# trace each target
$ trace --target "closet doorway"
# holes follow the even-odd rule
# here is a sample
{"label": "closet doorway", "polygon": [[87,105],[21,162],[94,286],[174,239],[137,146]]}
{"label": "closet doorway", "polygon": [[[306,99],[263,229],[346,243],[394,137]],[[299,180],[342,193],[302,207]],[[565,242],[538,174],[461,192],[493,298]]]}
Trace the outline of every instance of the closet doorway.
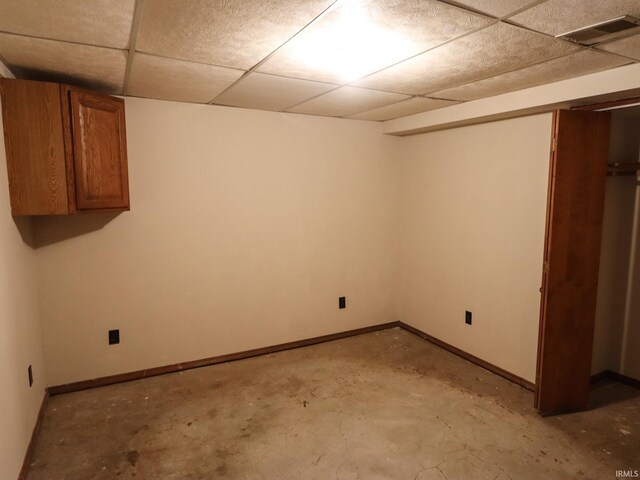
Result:
{"label": "closet doorway", "polygon": [[[636,247],[638,208],[638,176],[640,127],[640,108],[629,105],[607,104],[583,110],[561,110],[554,112],[542,286],[535,406],[541,414],[553,414],[584,409],[588,404],[590,382],[594,368],[624,374],[625,364],[634,376],[640,375],[630,365],[640,360],[627,358],[635,349],[629,339],[640,332],[640,311],[637,295],[632,287]],[[620,235],[620,231],[627,231],[626,246],[619,252],[613,244]],[[616,203],[627,201],[624,216],[616,211]],[[626,178],[626,183],[614,183],[617,178]],[[607,218],[605,218],[605,190],[607,194]],[[620,225],[622,216],[629,225]],[[594,348],[594,329],[598,332]],[[634,116],[631,109],[637,111],[637,122]]]}

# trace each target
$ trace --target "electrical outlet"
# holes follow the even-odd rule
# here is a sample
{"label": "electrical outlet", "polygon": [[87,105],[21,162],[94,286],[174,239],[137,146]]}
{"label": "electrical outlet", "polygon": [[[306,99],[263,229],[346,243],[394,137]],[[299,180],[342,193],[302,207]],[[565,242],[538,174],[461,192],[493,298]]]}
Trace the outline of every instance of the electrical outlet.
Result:
{"label": "electrical outlet", "polygon": [[119,329],[114,329],[116,330],[109,330],[108,335],[108,337],[109,345],[118,344],[120,343],[120,338]]}
{"label": "electrical outlet", "polygon": [[466,311],[465,314],[465,323],[469,325],[472,325],[472,312],[468,311]]}
{"label": "electrical outlet", "polygon": [[32,367],[30,364],[28,367],[28,374],[29,386],[32,387],[33,383],[33,372]]}
{"label": "electrical outlet", "polygon": [[339,297],[339,309],[345,309],[346,307],[346,297]]}

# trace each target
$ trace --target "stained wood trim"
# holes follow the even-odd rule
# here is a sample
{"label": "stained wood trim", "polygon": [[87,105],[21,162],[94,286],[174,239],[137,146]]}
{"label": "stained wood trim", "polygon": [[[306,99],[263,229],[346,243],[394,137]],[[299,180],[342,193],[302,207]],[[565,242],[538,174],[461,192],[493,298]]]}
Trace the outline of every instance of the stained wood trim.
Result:
{"label": "stained wood trim", "polygon": [[317,337],[254,349],[241,352],[223,355],[142,370],[93,379],[49,387],[48,391],[50,395],[56,395],[135,380],[207,366],[255,357],[318,344],[388,329],[401,326],[398,321],[390,322]]}
{"label": "stained wood trim", "polygon": [[608,379],[610,379],[610,373],[613,373],[609,370],[605,370],[596,374],[591,375],[590,380],[590,384],[595,384],[601,381]]}
{"label": "stained wood trim", "polygon": [[[70,104],[71,126],[74,133],[73,137],[74,165],[76,180],[76,206],[78,210],[118,209],[123,210],[129,210],[128,164],[127,157],[126,140],[125,105],[123,99],[85,90],[70,88]],[[119,170],[118,181],[120,188],[120,197],[110,196],[99,199],[89,197],[86,190],[87,186],[86,182],[90,171],[85,164],[87,160],[85,156],[87,152],[82,146],[98,148],[93,142],[87,142],[81,127],[86,120],[83,113],[85,109],[112,113],[115,119],[115,125],[117,129],[118,145],[117,165]],[[116,179],[110,179],[112,183]]]}
{"label": "stained wood trim", "polygon": [[67,181],[68,209],[70,214],[77,214],[76,189],[76,181],[73,144],[73,135],[71,113],[70,93],[72,89],[69,85],[60,84],[61,100],[61,108],[63,135],[63,139],[65,151],[65,169]]}
{"label": "stained wood trim", "polygon": [[589,105],[572,107],[571,110],[585,110],[587,111],[592,110],[599,110],[617,107],[620,107],[637,103],[640,103],[640,97],[632,97],[630,98],[610,101]]}
{"label": "stained wood trim", "polygon": [[483,368],[508,380],[519,385],[524,388],[531,391],[535,391],[535,384],[501,368],[447,343],[420,330],[403,322],[398,322],[400,327],[415,335],[448,351],[462,358]]}
{"label": "stained wood trim", "polygon": [[597,383],[603,380],[614,380],[637,389],[640,389],[640,380],[615,372],[611,370],[606,370],[593,375],[592,374],[590,383],[593,384]]}
{"label": "stained wood trim", "polygon": [[180,363],[82,381],[54,386],[47,388],[50,396],[120,383],[207,366],[255,357],[318,344],[392,328],[399,327],[456,355],[531,391],[535,391],[535,384],[449,344],[401,321],[396,321],[387,323],[291,342],[240,352]]}
{"label": "stained wood trim", "polygon": [[26,480],[29,467],[35,446],[36,441],[39,434],[44,414],[49,397],[49,393],[47,389],[45,390],[36,421],[32,433],[24,458],[20,472],[18,476],[18,480]]}
{"label": "stained wood trim", "polygon": [[0,79],[0,96],[2,96],[2,113],[4,121],[4,132],[8,180],[12,215],[59,215],[68,213],[66,176],[64,166],[65,149],[62,139],[60,92],[57,84],[42,82],[19,80]]}
{"label": "stained wood trim", "polygon": [[[535,386],[540,384],[541,363],[543,348],[544,328],[545,324],[543,320],[546,312],[547,278],[549,262],[548,248],[551,232],[551,221],[555,191],[554,191],[556,171],[555,152],[557,144],[557,127],[558,111],[553,111],[552,121],[551,144],[549,150],[550,157],[549,162],[547,201],[545,223],[545,239],[543,251],[543,263],[540,292],[540,300],[538,338],[536,369]],[[539,405],[539,393],[536,387],[534,390],[534,407],[537,409]]]}
{"label": "stained wood trim", "polygon": [[618,373],[619,372],[609,371],[610,378],[619,382],[635,388],[640,390],[640,380]]}
{"label": "stained wood trim", "polygon": [[587,407],[595,315],[595,308],[604,204],[604,197],[611,114],[606,112],[560,110],[556,113],[554,133],[553,187],[550,204],[551,214],[545,242],[545,279],[542,299],[541,334],[539,342],[535,406],[540,413],[547,414],[579,410]]}

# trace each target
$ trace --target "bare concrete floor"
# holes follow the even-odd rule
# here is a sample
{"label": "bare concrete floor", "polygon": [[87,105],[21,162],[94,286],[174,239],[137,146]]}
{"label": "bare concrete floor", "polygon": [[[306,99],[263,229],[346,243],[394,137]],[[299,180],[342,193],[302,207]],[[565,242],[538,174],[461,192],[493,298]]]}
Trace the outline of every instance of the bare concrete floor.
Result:
{"label": "bare concrete floor", "polygon": [[50,398],[28,480],[120,479],[353,479],[482,480],[561,479],[616,479],[616,470],[640,469],[640,391],[617,383],[601,384],[593,393],[593,410],[550,418],[540,418],[532,408],[533,394],[402,330],[394,329],[281,353]]}

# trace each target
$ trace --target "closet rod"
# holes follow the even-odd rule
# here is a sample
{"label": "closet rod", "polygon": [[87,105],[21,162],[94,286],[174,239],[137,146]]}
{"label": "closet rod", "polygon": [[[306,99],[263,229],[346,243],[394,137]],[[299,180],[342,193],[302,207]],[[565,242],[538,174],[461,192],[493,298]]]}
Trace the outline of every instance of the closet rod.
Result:
{"label": "closet rod", "polygon": [[636,176],[640,174],[640,162],[614,162],[607,165],[607,176]]}
{"label": "closet rod", "polygon": [[640,162],[614,162],[607,165],[609,169],[620,170],[625,170],[636,171],[640,170]]}

